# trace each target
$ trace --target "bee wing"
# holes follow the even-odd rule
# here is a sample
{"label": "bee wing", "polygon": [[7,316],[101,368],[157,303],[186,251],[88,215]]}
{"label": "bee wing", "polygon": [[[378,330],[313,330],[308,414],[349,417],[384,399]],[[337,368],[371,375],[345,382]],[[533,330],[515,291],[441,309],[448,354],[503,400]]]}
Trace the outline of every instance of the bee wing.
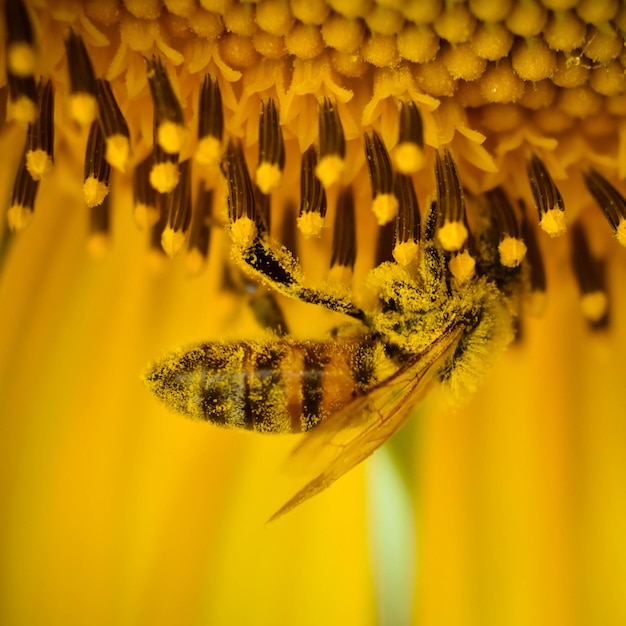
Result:
{"label": "bee wing", "polygon": [[273,521],[327,488],[374,452],[396,433],[406,420],[410,410],[425,394],[432,374],[437,371],[436,367],[455,344],[461,333],[461,326],[455,325],[445,330],[425,351],[414,357],[389,378],[384,380],[362,396],[358,397],[307,434],[291,453],[287,466],[298,466],[307,463],[319,467],[322,458],[323,469],[268,520]]}

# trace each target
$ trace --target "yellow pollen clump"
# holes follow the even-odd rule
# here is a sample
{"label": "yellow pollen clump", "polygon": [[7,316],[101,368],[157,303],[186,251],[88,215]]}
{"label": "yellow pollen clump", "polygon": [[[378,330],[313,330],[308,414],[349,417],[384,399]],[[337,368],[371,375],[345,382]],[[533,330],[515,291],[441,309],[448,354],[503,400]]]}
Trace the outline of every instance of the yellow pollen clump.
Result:
{"label": "yellow pollen clump", "polygon": [[19,122],[30,123],[36,119],[38,111],[37,106],[29,97],[21,96],[15,100],[9,99],[7,107],[7,120],[14,120]]}
{"label": "yellow pollen clump", "polygon": [[188,18],[194,15],[197,7],[195,0],[163,0],[168,12],[177,16]]}
{"label": "yellow pollen clump", "polygon": [[256,21],[259,27],[264,31],[277,36],[284,36],[290,31],[295,21],[289,7],[288,3],[283,0],[265,0],[256,5]]}
{"label": "yellow pollen clump", "polygon": [[497,22],[506,18],[510,11],[514,0],[499,0],[495,2],[492,0],[469,0],[470,10],[475,17],[484,22]]}
{"label": "yellow pollen clump", "polygon": [[398,212],[398,200],[395,194],[384,193],[378,195],[373,199],[372,210],[376,218],[379,225],[383,225],[388,223],[395,218]]}
{"label": "yellow pollen clump", "polygon": [[198,163],[203,166],[209,168],[216,166],[220,161],[222,153],[222,142],[218,139],[209,135],[199,140],[197,146],[195,154],[195,158]]}
{"label": "yellow pollen clump", "polygon": [[545,79],[535,83],[527,83],[523,97],[518,101],[519,105],[527,109],[538,110],[549,108],[557,94],[557,89],[550,79]]}
{"label": "yellow pollen clump", "polygon": [[622,37],[618,34],[610,23],[590,27],[588,30],[586,43],[583,48],[583,52],[589,59],[598,63],[606,63],[616,58],[623,51],[624,45]]}
{"label": "yellow pollen clump", "polygon": [[284,41],[287,51],[291,54],[301,59],[313,59],[323,52],[324,45],[320,30],[317,26],[301,24],[296,24],[285,37]]}
{"label": "yellow pollen clump", "polygon": [[7,211],[7,222],[10,229],[14,231],[19,231],[25,229],[31,221],[33,216],[33,212],[18,204],[11,206]]}
{"label": "yellow pollen clump", "polygon": [[404,241],[406,242],[401,242],[395,245],[393,249],[392,254],[397,263],[403,266],[407,266],[416,259],[419,251],[419,245],[414,241]]}
{"label": "yellow pollen clump", "polygon": [[186,140],[187,132],[186,128],[175,122],[170,121],[166,121],[159,124],[157,131],[157,140],[160,147],[168,154],[178,154],[182,149]]}
{"label": "yellow pollen clump", "polygon": [[282,173],[278,166],[275,164],[264,162],[259,165],[256,171],[256,183],[262,193],[267,195],[279,188],[282,180]]}
{"label": "yellow pollen clump", "polygon": [[168,226],[163,231],[161,237],[161,242],[163,249],[170,258],[171,258],[179,254],[184,248],[187,238],[185,233],[181,231],[176,231]]}
{"label": "yellow pollen clump", "polygon": [[626,92],[626,75],[621,63],[617,60],[613,60],[608,64],[592,69],[589,84],[596,93],[607,96],[616,96]]}
{"label": "yellow pollen clump", "polygon": [[452,96],[456,90],[457,84],[447,70],[442,59],[438,56],[434,61],[417,65],[414,69],[414,76],[417,83],[426,93],[435,97],[448,96]]}
{"label": "yellow pollen clump", "polygon": [[26,166],[32,178],[37,181],[40,180],[53,170],[54,164],[51,158],[46,151],[40,149],[28,151],[26,155]]}
{"label": "yellow pollen clump", "polygon": [[127,45],[132,50],[138,52],[146,52],[151,49],[158,34],[158,23],[155,21],[139,19],[131,15],[124,14],[120,21],[120,37],[122,42]]}
{"label": "yellow pollen clump", "polygon": [[31,45],[25,42],[17,42],[10,45],[7,54],[7,66],[10,72],[16,76],[21,77],[28,77],[34,73],[36,65],[36,55],[34,50]]}
{"label": "yellow pollen clump", "polygon": [[344,53],[334,50],[331,53],[331,62],[333,69],[343,76],[355,78],[362,76],[369,70],[369,65],[363,60],[359,54]]}
{"label": "yellow pollen clump", "polygon": [[463,284],[465,283],[475,276],[475,270],[476,262],[466,249],[464,252],[453,255],[448,264],[450,272],[459,283]]}
{"label": "yellow pollen clump", "polygon": [[552,82],[559,87],[571,88],[585,85],[588,79],[589,73],[589,67],[576,57],[568,57],[562,53],[558,53],[555,72],[552,77]]}
{"label": "yellow pollen clump", "polygon": [[442,38],[453,44],[462,43],[469,40],[472,36],[476,26],[476,19],[472,14],[465,4],[458,3],[449,6],[436,18],[433,24],[435,32]]}
{"label": "yellow pollen clump", "polygon": [[581,47],[585,43],[587,27],[585,23],[572,11],[567,11],[563,12],[556,12],[550,15],[548,22],[543,32],[543,37],[546,42],[553,50],[569,52]]}
{"label": "yellow pollen clump", "polygon": [[93,21],[95,21],[107,26],[114,25],[119,21],[120,15],[120,5],[117,0],[92,0],[84,3],[85,15]]}
{"label": "yellow pollen clump", "polygon": [[358,50],[365,37],[365,28],[362,22],[359,20],[350,19],[340,15],[332,15],[322,26],[322,36],[324,41],[327,46],[344,53],[352,53]]}
{"label": "yellow pollen clump", "polygon": [[446,45],[442,55],[443,61],[446,68],[450,74],[454,79],[460,79],[468,81],[472,81],[478,79],[484,71],[487,65],[487,61],[476,54],[472,48],[470,43],[463,43],[455,46]]}
{"label": "yellow pollen clump", "polygon": [[120,134],[116,134],[106,138],[105,159],[109,164],[120,172],[124,172],[130,155],[130,144],[128,138]]}
{"label": "yellow pollen clump", "polygon": [[482,58],[487,60],[496,61],[508,55],[513,43],[514,37],[510,30],[503,23],[484,23],[479,25],[469,43],[475,54]]}
{"label": "yellow pollen clump", "polygon": [[370,31],[377,34],[394,36],[402,27],[404,19],[401,13],[394,9],[375,4],[370,11],[365,17],[365,21]]}
{"label": "yellow pollen clump", "polygon": [[177,163],[167,161],[166,162],[158,163],[152,166],[149,176],[150,183],[153,188],[160,193],[167,193],[175,189],[179,181],[180,175]]}
{"label": "yellow pollen clump", "polygon": [[501,264],[506,267],[512,268],[517,267],[521,264],[525,257],[527,252],[527,247],[521,239],[508,236],[503,238],[499,244],[498,249]]}
{"label": "yellow pollen clump", "polygon": [[588,87],[584,86],[575,88],[561,90],[558,97],[558,104],[561,109],[574,118],[583,118],[595,113],[601,108],[602,102],[601,97]]}
{"label": "yellow pollen clump", "polygon": [[595,291],[583,295],[581,298],[581,306],[582,312],[586,319],[592,322],[599,322],[605,315],[608,309],[608,301],[606,293],[599,291]]}
{"label": "yellow pollen clump", "polygon": [[565,212],[557,208],[551,208],[542,215],[540,222],[540,227],[551,237],[556,237],[566,233],[567,227],[565,216]]}
{"label": "yellow pollen clump", "polygon": [[347,17],[351,18],[364,17],[370,10],[373,4],[372,0],[329,0],[329,3],[336,12]]}
{"label": "yellow pollen clump", "polygon": [[343,159],[337,155],[327,155],[320,159],[315,169],[315,174],[325,188],[329,188],[340,180],[345,166]]}
{"label": "yellow pollen clump", "polygon": [[297,224],[299,230],[305,238],[318,237],[320,236],[324,225],[324,218],[319,213],[313,212],[305,212],[297,218]]}
{"label": "yellow pollen clump", "polygon": [[238,68],[246,68],[253,67],[258,63],[259,57],[252,40],[248,37],[232,34],[225,34],[219,41],[220,54],[224,62]]}
{"label": "yellow pollen clump", "polygon": [[495,65],[490,65],[483,75],[480,82],[480,91],[487,102],[500,103],[514,102],[520,99],[524,92],[524,82],[512,69],[508,59],[503,59]]}
{"label": "yellow pollen clump", "polygon": [[406,19],[418,25],[425,24],[432,24],[434,20],[438,17],[443,9],[443,0],[421,0],[418,2],[405,2],[401,8],[403,14]]}
{"label": "yellow pollen clump", "polygon": [[109,192],[109,188],[107,184],[93,177],[88,177],[85,181],[83,187],[83,196],[87,207],[91,208],[102,204]]}
{"label": "yellow pollen clump", "polygon": [[230,230],[231,238],[234,245],[243,250],[249,247],[255,239],[257,235],[257,228],[255,222],[251,219],[247,217],[242,217],[231,223]]}
{"label": "yellow pollen clump", "polygon": [[524,37],[528,37],[537,35],[541,33],[545,25],[548,18],[548,14],[546,8],[537,0],[526,0],[523,2],[516,2],[505,20],[506,26],[512,34]]}
{"label": "yellow pollen clump", "polygon": [[402,58],[415,63],[425,63],[434,59],[439,50],[440,44],[440,40],[438,36],[430,25],[419,25],[407,24],[396,37],[396,44],[398,52]]}
{"label": "yellow pollen clump", "polygon": [[416,172],[422,168],[424,164],[424,157],[423,150],[417,144],[410,142],[401,142],[393,148],[391,155],[394,166],[401,174],[411,174]]}
{"label": "yellow pollen clump", "polygon": [[462,222],[454,221],[447,221],[437,230],[437,235],[442,248],[447,251],[457,251],[461,249],[467,240],[468,234],[467,227]]}
{"label": "yellow pollen clump", "polygon": [[552,76],[556,68],[556,55],[539,36],[533,38],[521,39],[517,41],[513,49],[511,60],[513,69],[519,77],[525,80],[536,82]]}
{"label": "yellow pollen clump", "polygon": [[286,51],[285,42],[285,38],[276,36],[263,31],[258,31],[253,35],[252,40],[255,50],[263,57],[267,59],[272,59],[279,60],[284,58]]}
{"label": "yellow pollen clump", "polygon": [[83,127],[89,126],[91,123],[97,119],[98,111],[98,104],[96,98],[92,95],[88,93],[75,93],[69,95],[69,110],[71,118],[78,122]]}
{"label": "yellow pollen clump", "polygon": [[224,26],[219,16],[202,9],[198,9],[192,20],[189,23],[189,25],[197,35],[203,38],[214,39],[218,37],[224,30]]}

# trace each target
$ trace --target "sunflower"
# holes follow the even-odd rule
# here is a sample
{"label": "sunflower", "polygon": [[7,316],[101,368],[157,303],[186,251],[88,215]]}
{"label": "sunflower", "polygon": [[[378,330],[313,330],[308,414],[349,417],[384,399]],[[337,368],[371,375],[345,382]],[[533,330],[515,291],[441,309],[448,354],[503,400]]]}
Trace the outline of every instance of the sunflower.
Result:
{"label": "sunflower", "polygon": [[[262,0],[254,3],[214,0],[5,0],[0,141],[5,159],[0,181],[7,216],[0,227],[0,414],[0,621],[4,624],[320,624],[573,624],[625,622],[626,542],[626,433],[618,390],[624,386],[625,304],[619,290],[625,272],[626,6],[618,0],[384,0]],[[267,527],[264,522],[291,493],[280,467],[294,440],[218,428],[178,417],[151,397],[139,376],[149,362],[178,347],[227,339],[244,343],[277,335],[318,340],[346,323],[353,304],[332,312],[275,293],[280,280],[259,281],[242,270],[260,237],[281,252],[278,266],[334,301],[366,306],[372,285],[380,297],[389,279],[422,262],[424,247],[435,250],[461,309],[482,279],[507,303],[507,331],[497,345],[487,337],[475,362],[483,381],[466,371],[458,386],[448,370],[402,432],[385,448],[325,492]]]}

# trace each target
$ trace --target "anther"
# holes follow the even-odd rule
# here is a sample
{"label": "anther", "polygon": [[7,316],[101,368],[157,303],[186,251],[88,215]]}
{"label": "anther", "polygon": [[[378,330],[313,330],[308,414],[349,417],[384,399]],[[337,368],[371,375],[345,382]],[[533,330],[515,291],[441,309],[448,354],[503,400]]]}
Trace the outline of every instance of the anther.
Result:
{"label": "anther", "polygon": [[421,115],[418,108],[413,101],[401,101],[398,142],[392,152],[392,157],[393,163],[397,171],[404,174],[410,174],[419,170],[423,165],[424,160],[423,153],[424,144],[423,135],[423,124]]}
{"label": "anther", "polygon": [[285,154],[282,130],[279,123],[279,117],[274,98],[269,98],[268,102],[263,102],[259,119],[259,162],[256,172],[256,183],[262,193],[267,195],[276,190],[280,185],[285,163]]}
{"label": "anther", "polygon": [[150,174],[153,164],[154,158],[151,152],[145,159],[135,166],[133,174],[133,201],[134,207],[133,211],[135,220],[137,224],[142,230],[151,228],[159,221],[160,213],[157,203],[156,191],[150,183]]}
{"label": "anther", "polygon": [[39,182],[33,179],[27,168],[26,161],[26,154],[24,154],[21,160],[16,176],[13,187],[11,205],[7,212],[7,219],[10,228],[15,231],[24,229],[31,220],[34,209],[34,205]]}
{"label": "anther", "polygon": [[100,204],[90,207],[88,249],[89,253],[96,258],[101,258],[110,249],[110,233],[111,229],[110,222],[110,201],[108,195]]}
{"label": "anther", "polygon": [[375,130],[371,135],[367,132],[364,136],[366,157],[370,178],[373,200],[372,209],[380,226],[396,218],[398,210],[398,201],[394,192],[394,179],[390,157],[382,140]]}
{"label": "anther", "polygon": [[154,106],[154,111],[156,130],[156,139],[159,146],[165,153],[177,155],[183,147],[186,137],[186,130],[181,106],[174,92],[162,62],[160,58],[154,57],[147,61],[147,75]]}
{"label": "anther", "polygon": [[217,79],[207,73],[204,78],[200,93],[199,106],[198,143],[195,154],[196,162],[205,167],[214,167],[219,164],[222,151],[223,121],[223,113],[221,93]]}
{"label": "anther", "polygon": [[39,114],[36,120],[29,125],[27,134],[26,167],[34,180],[40,180],[54,168],[54,91],[50,79],[38,85],[38,102]]}
{"label": "anther", "polygon": [[179,164],[180,170],[180,181],[176,188],[165,196],[166,224],[161,236],[161,243],[164,250],[169,257],[177,255],[183,248],[186,241],[191,220],[191,161],[187,159]]}
{"label": "anther", "polygon": [[459,252],[453,253],[448,262],[448,268],[452,276],[456,279],[459,284],[465,284],[475,276],[476,259],[472,256],[467,248]]}
{"label": "anther", "polygon": [[254,190],[240,142],[235,143],[231,140],[228,144],[221,166],[228,185],[229,192],[228,197],[228,207],[231,226],[231,236],[235,244],[244,249],[249,247],[257,237],[257,221]]}
{"label": "anther", "polygon": [[193,208],[187,255],[187,265],[192,273],[199,273],[205,264],[209,253],[211,222],[213,210],[214,194],[213,189],[207,187],[205,181],[201,180],[198,186],[198,190],[195,202]]}
{"label": "anther", "polygon": [[436,173],[438,216],[438,228],[437,235],[442,248],[447,251],[457,251],[461,249],[468,236],[468,230],[466,225],[465,208],[462,189],[460,182],[456,165],[449,151],[445,148],[442,157],[439,151],[436,152]]}
{"label": "anther", "polygon": [[106,80],[98,79],[95,84],[99,102],[99,120],[104,133],[106,146],[105,151],[105,160],[113,167],[124,173],[130,152],[130,136],[127,124],[112,91],[110,83]]}
{"label": "anther", "polygon": [[149,180],[152,187],[161,194],[172,192],[179,183],[180,175],[178,164],[179,155],[167,153],[159,144],[157,136],[158,134],[157,117],[155,114],[153,128],[153,161],[149,175]]}
{"label": "anther", "polygon": [[69,98],[70,116],[82,126],[88,126],[97,118],[98,110],[96,87],[96,81],[93,67],[82,38],[71,29],[65,42],[67,60],[70,82],[70,94]]}
{"label": "anther", "polygon": [[7,72],[17,77],[25,78],[34,75],[36,63],[36,57],[32,27],[26,8],[21,0],[7,0],[5,7],[6,43],[6,56]]}
{"label": "anther", "polygon": [[319,106],[319,162],[315,170],[316,175],[326,189],[340,180],[345,164],[344,160],[346,150],[344,133],[336,106],[330,99],[325,97]]}
{"label": "anther", "polygon": [[85,157],[84,170],[84,175],[83,196],[88,207],[92,207],[101,204],[109,192],[110,166],[104,157],[105,149],[105,145],[104,136],[100,125],[97,121],[92,123],[88,139]]}
{"label": "anther", "polygon": [[318,160],[314,146],[310,146],[302,155],[300,188],[301,190],[299,215],[297,220],[298,228],[305,237],[319,237],[323,228],[327,207],[326,193],[319,179],[315,174]]}
{"label": "anther", "polygon": [[7,79],[10,99],[7,114],[7,119],[13,119],[17,121],[30,123],[34,122],[37,116],[37,90],[34,78],[30,76],[24,78],[15,76],[11,73],[7,73]]}
{"label": "anther", "polygon": [[563,198],[544,164],[534,153],[528,162],[527,167],[528,176],[536,207],[539,214],[539,226],[551,237],[562,235],[566,230],[566,224]]}
{"label": "anther", "polygon": [[602,176],[595,170],[591,168],[584,175],[585,182],[588,189],[605,216],[614,232],[616,238],[622,246],[626,246],[626,200],[615,187],[614,187]]}
{"label": "anther", "polygon": [[416,258],[419,248],[418,244],[420,236],[420,224],[419,205],[411,177],[404,174],[397,174],[395,180],[395,193],[398,200],[399,208],[395,223],[395,243],[393,249],[393,258],[401,265],[407,265]]}
{"label": "anther", "polygon": [[576,222],[571,228],[572,244],[572,262],[574,273],[576,277],[580,292],[582,313],[587,320],[594,325],[602,326],[608,314],[608,297],[604,281],[602,264],[592,254],[584,230],[580,223]]}
{"label": "anther", "polygon": [[525,258],[527,251],[527,247],[521,236],[520,226],[513,207],[509,201],[507,195],[501,187],[496,187],[486,193],[486,197],[498,225],[500,240],[498,247],[500,262],[504,267],[514,268],[519,266]]}
{"label": "anther", "polygon": [[520,199],[519,203],[523,213],[521,229],[523,239],[527,247],[527,253],[524,263],[529,265],[530,269],[529,276],[529,281],[530,289],[525,303],[527,311],[532,315],[538,316],[542,314],[545,309],[546,303],[547,284],[544,264],[536,234],[535,228],[530,223],[526,215],[526,209],[524,203]]}
{"label": "anther", "polygon": [[354,199],[352,189],[349,187],[341,190],[338,197],[337,202],[332,245],[332,252],[330,266],[332,268],[336,266],[352,270],[354,266],[356,258],[356,229]]}

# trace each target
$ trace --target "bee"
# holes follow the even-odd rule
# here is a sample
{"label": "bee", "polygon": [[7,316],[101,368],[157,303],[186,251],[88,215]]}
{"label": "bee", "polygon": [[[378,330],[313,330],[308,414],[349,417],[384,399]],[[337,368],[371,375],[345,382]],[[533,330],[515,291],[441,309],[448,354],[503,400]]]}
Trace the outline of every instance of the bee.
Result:
{"label": "bee", "polygon": [[[497,262],[498,230],[489,210],[485,210],[479,237],[469,236],[462,190],[453,158],[448,150],[436,153],[437,196],[430,201],[422,224],[411,177],[397,173],[392,191],[397,203],[394,258],[371,269],[366,282],[375,304],[366,309],[356,305],[349,294],[305,286],[298,260],[283,246],[269,238],[255,212],[255,194],[240,145],[229,142],[222,167],[229,187],[228,203],[235,263],[273,292],[341,314],[353,320],[319,341],[300,341],[287,334],[264,340],[204,343],[178,351],[149,366],[144,381],[168,407],[187,416],[223,426],[267,433],[305,433],[291,455],[291,463],[317,468],[312,479],[270,518],[274,520],[328,487],[379,448],[397,432],[434,383],[443,383],[459,396],[475,388],[481,375],[514,338],[518,287],[522,280],[519,266],[513,269]],[[333,243],[333,263],[348,267],[354,264],[355,245],[353,192],[348,188],[339,196]],[[315,154],[303,156],[303,206],[318,213],[326,198],[314,176]],[[376,133],[367,141],[372,187],[385,164],[385,149]]]}

